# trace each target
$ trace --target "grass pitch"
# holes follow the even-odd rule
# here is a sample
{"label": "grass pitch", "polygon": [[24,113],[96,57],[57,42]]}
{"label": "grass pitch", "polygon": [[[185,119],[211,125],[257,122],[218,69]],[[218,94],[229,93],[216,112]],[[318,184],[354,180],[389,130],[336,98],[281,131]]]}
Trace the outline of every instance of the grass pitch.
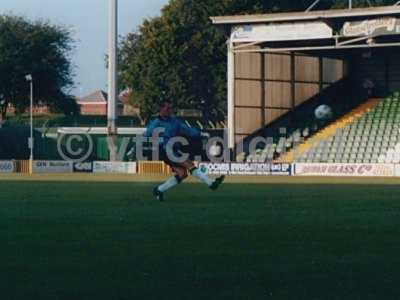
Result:
{"label": "grass pitch", "polygon": [[217,192],[208,191],[204,186],[193,181],[185,183],[168,193],[166,203],[159,203],[152,199],[151,188],[163,178],[143,178],[132,176],[59,175],[38,175],[31,177],[15,175],[0,177],[0,299],[212,299],[400,299],[400,255],[400,179],[274,178],[232,178]]}

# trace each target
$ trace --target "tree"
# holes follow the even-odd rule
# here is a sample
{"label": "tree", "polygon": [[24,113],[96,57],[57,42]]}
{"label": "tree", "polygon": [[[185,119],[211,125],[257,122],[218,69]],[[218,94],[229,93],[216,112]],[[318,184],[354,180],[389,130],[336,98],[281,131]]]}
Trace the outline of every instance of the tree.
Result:
{"label": "tree", "polygon": [[72,40],[70,30],[61,26],[56,26],[44,21],[31,22],[24,18],[11,15],[2,15],[0,19],[0,103],[1,117],[5,118],[7,108],[10,103],[16,108],[17,113],[23,113],[29,105],[29,85],[25,79],[25,75],[31,74],[34,81],[34,96],[35,102],[49,105],[52,110],[67,112],[77,112],[75,103],[68,94],[69,89],[72,85],[71,66],[69,53],[72,49]]}
{"label": "tree", "polygon": [[[145,119],[156,112],[157,103],[164,97],[174,101],[178,108],[196,108],[202,110],[204,115],[210,119],[221,120],[225,118],[226,100],[226,34],[211,24],[210,16],[291,11],[305,11],[315,0],[221,0],[217,1],[213,0],[171,0],[168,5],[163,8],[160,17],[145,20],[137,32],[128,34],[121,43],[121,77],[123,86],[133,89],[132,101],[140,107]],[[316,9],[338,8],[347,6],[347,0],[321,0]],[[361,6],[393,4],[393,1],[383,0],[353,0],[355,7]]]}
{"label": "tree", "polygon": [[[123,67],[121,76],[125,85],[133,89],[134,103],[138,103],[145,118],[156,111],[157,103],[163,98],[168,98],[174,101],[179,108],[199,108],[214,117],[223,118],[224,108],[220,105],[223,101],[226,92],[223,84],[224,70],[223,61],[226,49],[224,42],[225,38],[223,34],[211,26],[208,18],[210,7],[217,6],[213,1],[202,1],[198,4],[194,1],[171,1],[169,5],[163,9],[163,16],[145,21],[138,33],[128,35],[123,42],[122,51],[122,63]],[[214,69],[209,67],[215,65]]]}

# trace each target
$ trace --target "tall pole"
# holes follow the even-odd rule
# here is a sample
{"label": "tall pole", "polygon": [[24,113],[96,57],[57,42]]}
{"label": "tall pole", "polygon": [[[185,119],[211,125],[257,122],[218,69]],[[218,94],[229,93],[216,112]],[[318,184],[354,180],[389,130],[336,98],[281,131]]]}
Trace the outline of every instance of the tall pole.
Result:
{"label": "tall pole", "polygon": [[30,148],[29,167],[29,174],[32,174],[33,172],[33,149],[34,145],[33,134],[33,78],[31,74],[29,74],[25,76],[25,78],[30,84],[30,137],[28,142],[29,150]]}
{"label": "tall pole", "polygon": [[31,77],[30,84],[30,174],[34,173],[33,172],[33,149],[34,145],[33,134],[33,80]]}
{"label": "tall pole", "polygon": [[352,9],[352,0],[349,0],[349,9]]}
{"label": "tall pole", "polygon": [[118,31],[118,0],[109,0],[109,39],[108,74],[108,112],[107,110],[108,118],[107,126],[108,128],[108,145],[110,156],[110,161],[117,161],[117,153],[116,140],[117,136],[116,119],[117,98],[118,88],[118,84],[117,71],[118,67],[117,62],[117,53]]}

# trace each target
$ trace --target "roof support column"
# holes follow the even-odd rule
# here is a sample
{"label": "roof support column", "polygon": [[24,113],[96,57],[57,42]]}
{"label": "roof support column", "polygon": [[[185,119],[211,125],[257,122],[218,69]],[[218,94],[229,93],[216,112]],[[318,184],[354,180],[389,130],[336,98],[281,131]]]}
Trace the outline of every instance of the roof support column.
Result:
{"label": "roof support column", "polygon": [[291,112],[293,112],[295,108],[296,104],[295,105],[296,101],[295,85],[296,79],[296,57],[294,52],[290,52],[290,80],[291,92],[290,90],[291,97]]}
{"label": "roof support column", "polygon": [[233,149],[235,145],[235,117],[234,119],[235,109],[235,58],[233,48],[233,44],[230,38],[227,42],[228,53],[227,56],[227,99],[228,105],[227,109],[228,121],[227,119],[228,127],[228,145],[229,149]]}
{"label": "roof support column", "polygon": [[324,70],[323,63],[324,61],[322,56],[319,56],[319,87],[319,92],[320,94],[323,90],[324,74]]}
{"label": "roof support column", "polygon": [[261,108],[262,106],[261,113],[261,125],[260,127],[262,128],[267,125],[266,124],[267,120],[266,119],[265,109],[266,103],[266,86],[265,88],[266,80],[265,61],[265,53],[260,53],[261,57]]}

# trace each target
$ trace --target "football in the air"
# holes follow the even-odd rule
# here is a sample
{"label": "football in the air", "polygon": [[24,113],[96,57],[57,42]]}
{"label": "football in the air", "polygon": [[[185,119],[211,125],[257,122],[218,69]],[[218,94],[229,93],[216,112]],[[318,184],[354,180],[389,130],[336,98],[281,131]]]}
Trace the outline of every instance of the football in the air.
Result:
{"label": "football in the air", "polygon": [[333,114],[331,107],[325,104],[322,104],[315,109],[314,113],[316,118],[320,120],[327,120],[331,118],[332,118]]}

